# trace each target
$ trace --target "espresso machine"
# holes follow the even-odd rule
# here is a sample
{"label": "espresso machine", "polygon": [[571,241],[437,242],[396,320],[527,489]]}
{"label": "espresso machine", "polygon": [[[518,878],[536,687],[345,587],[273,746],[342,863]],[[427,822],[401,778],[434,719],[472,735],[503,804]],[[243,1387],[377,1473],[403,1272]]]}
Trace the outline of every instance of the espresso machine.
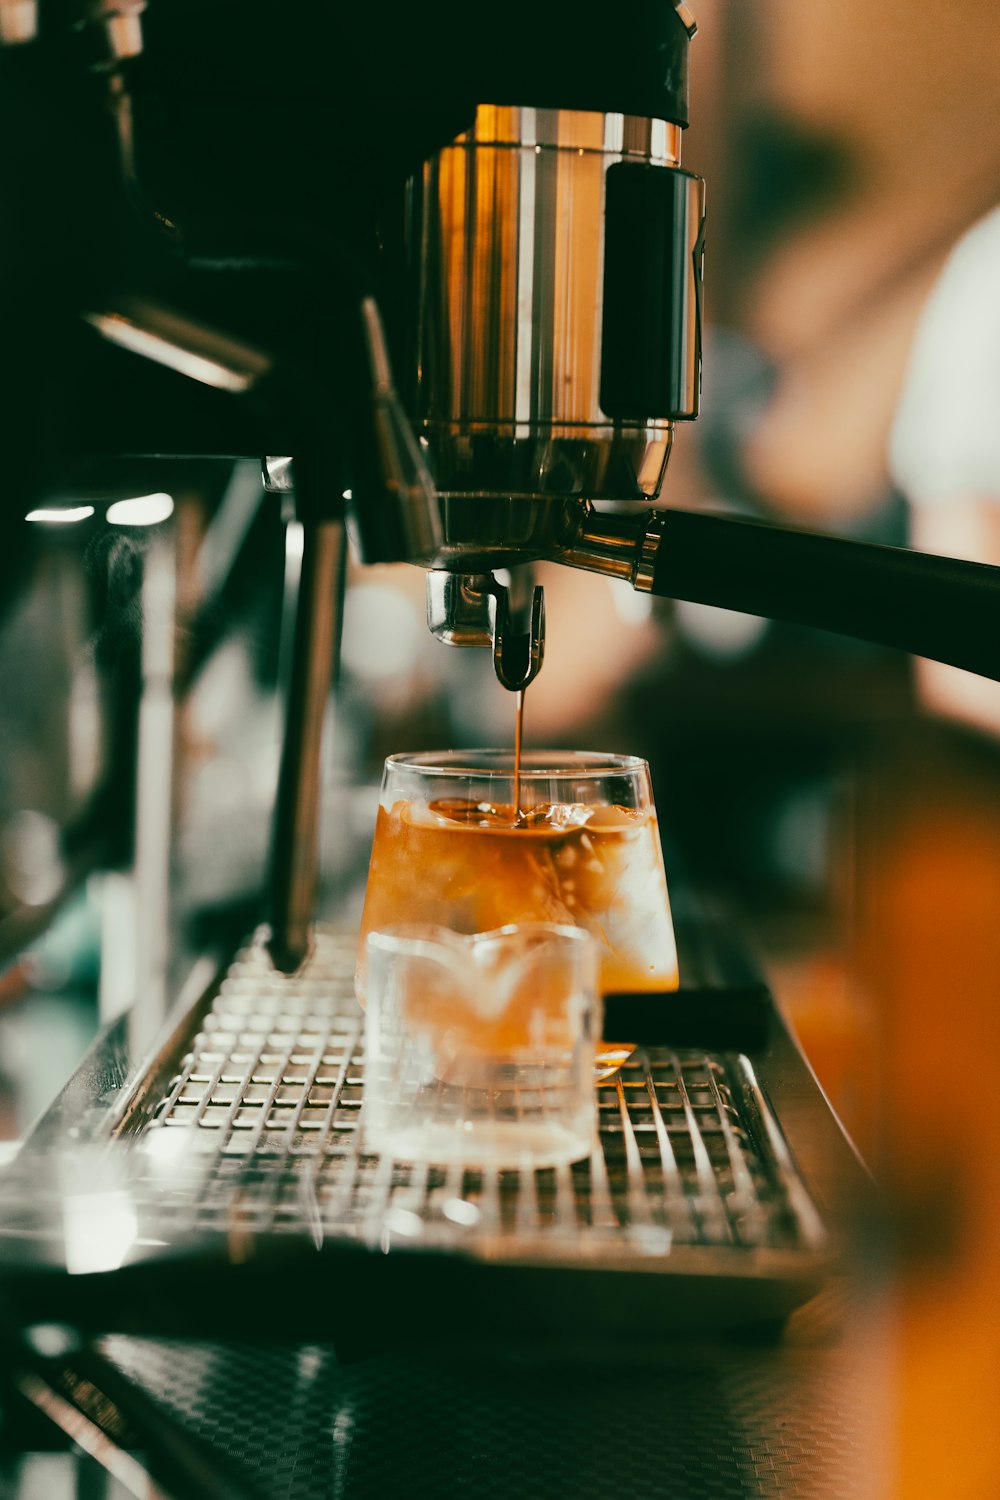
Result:
{"label": "espresso machine", "polygon": [[265,482],[305,528],[301,582],[272,845],[269,913],[274,963],[292,971],[305,956],[313,911],[322,713],[340,629],[346,530],[364,563],[408,561],[427,570],[427,625],[442,642],[491,648],[499,681],[516,691],[539,670],[545,641],[542,596],[515,612],[495,570],[542,558],[626,580],[639,590],[837,629],[995,676],[1000,670],[991,632],[994,575],[982,567],[667,508],[661,498],[675,423],[698,415],[705,185],[680,164],[693,19],[686,4],[634,3],[596,47],[590,29],[545,6],[533,19],[531,45],[478,17],[456,27],[447,6],[392,7],[384,36],[369,20],[294,7],[277,26],[268,5],[102,2],[61,8],[22,0],[3,9],[6,133],[24,144],[6,165],[3,291],[9,340],[2,407],[8,424],[7,555],[17,557],[30,507],[122,477],[145,456],[262,456]]}
{"label": "espresso machine", "polygon": [[[662,495],[675,425],[699,414],[705,184],[680,164],[694,19],[685,2],[628,0],[596,28],[589,12],[539,3],[520,30],[484,7],[390,5],[379,10],[242,0],[0,0],[0,96],[5,138],[0,287],[7,341],[2,400],[7,478],[0,514],[8,590],[30,551],[26,514],[142,482],[151,463],[256,457],[275,505],[301,528],[302,551],[269,865],[266,940],[218,983],[201,976],[144,1071],[112,1041],[90,1082],[71,1089],[37,1134],[37,1151],[55,1158],[67,1139],[138,1144],[112,1186],[96,1167],[94,1204],[124,1193],[134,1209],[128,1234],[49,1245],[30,1194],[12,1200],[9,1267],[24,1322],[167,1332],[233,1328],[249,1297],[272,1332],[288,1331],[270,1293],[276,1275],[303,1275],[288,1246],[318,1248],[379,1315],[378,1348],[417,1294],[478,1302],[502,1261],[493,1332],[509,1317],[511,1285],[554,1337],[586,1309],[598,1331],[650,1313],[638,1267],[663,1266],[663,1320],[677,1327],[722,1305],[740,1322],[779,1318],[817,1286],[830,1240],[802,1176],[842,1183],[855,1170],[786,1032],[770,1017],[762,984],[733,956],[703,960],[697,1006],[657,1020],[622,1007],[617,1023],[646,1048],[633,1081],[653,1102],[640,1121],[620,1087],[605,1110],[622,1176],[541,1184],[511,1219],[500,1186],[398,1178],[351,1155],[356,1020],[334,1007],[327,1051],[273,1041],[321,993],[344,997],[344,954],[313,942],[324,709],[339,647],[348,539],[362,563],[410,563],[426,570],[427,627],[446,644],[487,648],[503,687],[520,692],[542,667],[546,626],[541,590],[519,604],[496,573],[541,559],[624,580],[638,590],[838,630],[1000,678],[995,626],[1000,570],[673,508]],[[656,1218],[644,1196],[642,1141],[656,1139],[660,1192],[684,1204],[655,1070],[662,1065],[693,1143],[687,1147],[698,1196],[690,1235]],[[235,1154],[189,1164],[162,1191],[168,1156],[142,1153],[187,1120],[249,1142],[254,1172],[237,1181]],[[152,1449],[161,1440],[149,1413],[91,1353],[86,1380],[111,1390]],[[373,1334],[369,1321],[340,1304],[319,1320],[349,1347]],[[265,1015],[258,1053],[217,1060],[211,1036],[250,1033]],[[288,1159],[263,1146],[287,1102]],[[456,1225],[494,1236],[449,1260]],[[328,1154],[309,1161],[298,1137],[315,1121]],[[52,1376],[37,1349],[31,1380]],[[781,1081],[781,1122],[768,1099]],[[715,1111],[703,1139],[697,1111]]]}

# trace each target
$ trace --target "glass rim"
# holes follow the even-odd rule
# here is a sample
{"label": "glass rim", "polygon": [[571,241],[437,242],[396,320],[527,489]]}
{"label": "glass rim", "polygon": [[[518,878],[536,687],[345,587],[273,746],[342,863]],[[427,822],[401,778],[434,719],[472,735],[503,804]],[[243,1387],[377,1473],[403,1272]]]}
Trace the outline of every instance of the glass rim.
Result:
{"label": "glass rim", "polygon": [[[608,752],[530,749],[522,753],[520,771],[521,781],[576,780],[649,771],[646,760],[638,756]],[[481,778],[514,777],[514,751],[509,748],[485,748],[481,749],[395,753],[387,757],[384,764],[384,773],[397,769],[415,771],[431,777],[467,776]],[[475,760],[488,761],[492,758],[505,764],[475,764]],[[539,765],[537,760],[550,757],[554,764]]]}

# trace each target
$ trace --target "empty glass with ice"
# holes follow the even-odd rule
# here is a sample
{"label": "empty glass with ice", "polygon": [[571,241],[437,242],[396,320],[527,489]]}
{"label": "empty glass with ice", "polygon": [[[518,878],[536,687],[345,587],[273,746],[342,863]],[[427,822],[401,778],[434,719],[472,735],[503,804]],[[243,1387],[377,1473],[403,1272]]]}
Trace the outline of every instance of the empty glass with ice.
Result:
{"label": "empty glass with ice", "polygon": [[368,989],[365,1031],[365,1095],[361,1118],[363,1149],[403,1160],[461,1164],[470,1169],[530,1169],[562,1165],[591,1155],[598,1135],[592,1064],[600,1023],[596,952],[592,939],[580,928],[529,922],[467,937],[437,926],[405,925],[370,933],[366,945]]}

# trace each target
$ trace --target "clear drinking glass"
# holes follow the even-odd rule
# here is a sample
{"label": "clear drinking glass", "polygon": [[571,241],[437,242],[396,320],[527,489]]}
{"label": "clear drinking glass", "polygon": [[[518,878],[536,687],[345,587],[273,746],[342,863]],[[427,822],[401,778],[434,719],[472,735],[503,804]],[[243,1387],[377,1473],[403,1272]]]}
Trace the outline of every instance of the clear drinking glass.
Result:
{"label": "clear drinking glass", "polygon": [[600,1015],[595,944],[580,928],[528,923],[466,937],[436,926],[402,926],[369,934],[366,945],[368,985],[365,1038],[365,1094],[361,1120],[363,1149],[409,1161],[458,1162],[469,1168],[530,1169],[559,1165],[589,1156],[597,1140],[597,1117],[592,1065]]}
{"label": "clear drinking glass", "polygon": [[678,986],[676,950],[648,765],[638,757],[575,751],[525,751],[516,785],[511,751],[483,750],[394,755],[386,760],[363,913],[355,990],[362,1005],[367,997],[367,934],[402,924],[435,924],[458,934],[488,933],[511,923],[545,923],[579,927],[590,933],[599,947],[601,991],[658,991]]}

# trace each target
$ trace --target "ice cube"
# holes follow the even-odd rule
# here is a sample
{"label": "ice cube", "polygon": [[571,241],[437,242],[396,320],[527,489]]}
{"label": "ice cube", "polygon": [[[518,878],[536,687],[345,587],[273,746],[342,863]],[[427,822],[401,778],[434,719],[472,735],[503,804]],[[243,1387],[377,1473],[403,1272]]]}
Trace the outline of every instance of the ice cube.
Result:
{"label": "ice cube", "polygon": [[677,957],[665,877],[659,852],[652,835],[636,840],[631,846],[612,899],[603,917],[603,930],[609,944],[627,965],[666,985],[676,983]]}
{"label": "ice cube", "polygon": [[590,806],[580,803],[551,804],[548,809],[547,822],[550,827],[558,829],[568,829],[585,826],[591,819],[595,810]]}
{"label": "ice cube", "polygon": [[493,1018],[507,1017],[506,1031],[537,1049],[571,1046],[581,1008],[594,986],[593,951],[585,934],[577,929],[542,923],[510,924],[492,933],[480,934],[470,940],[483,983],[475,1009],[485,1017],[489,1006]]}
{"label": "ice cube", "polygon": [[389,813],[401,819],[403,823],[414,827],[438,829],[456,826],[482,828],[509,826],[514,819],[510,809],[484,802],[476,803],[466,799],[436,799],[429,803],[424,799],[415,797],[397,801],[386,807],[384,800],[382,805]]}
{"label": "ice cube", "polygon": [[437,1076],[451,1078],[461,1059],[570,1045],[578,1027],[579,1008],[593,988],[591,951],[584,933],[547,924],[527,923],[466,936],[429,925],[399,927],[369,939],[379,993],[371,1001],[380,1012],[379,1024],[401,1025],[404,1033],[430,1058]]}

